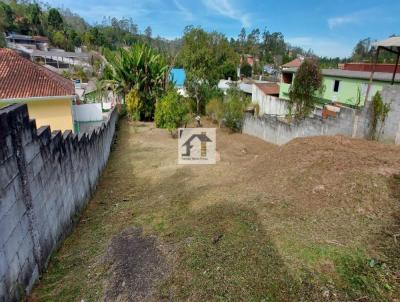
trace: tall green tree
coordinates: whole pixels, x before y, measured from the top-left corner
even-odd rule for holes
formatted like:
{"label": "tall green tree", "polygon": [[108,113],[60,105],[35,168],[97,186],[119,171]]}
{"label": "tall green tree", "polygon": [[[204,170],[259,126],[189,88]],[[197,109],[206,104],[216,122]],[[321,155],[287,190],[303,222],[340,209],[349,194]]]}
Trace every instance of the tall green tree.
{"label": "tall green tree", "polygon": [[63,19],[60,13],[57,9],[53,8],[50,8],[48,12],[48,17],[47,21],[49,26],[53,27],[53,28],[58,30],[62,28],[63,26]]}
{"label": "tall green tree", "polygon": [[245,54],[246,50],[245,48],[246,46],[246,39],[247,35],[246,33],[246,29],[243,27],[240,32],[238,36],[238,50],[241,55],[244,54]]}
{"label": "tall green tree", "polygon": [[246,46],[246,52],[254,56],[259,56],[260,36],[260,30],[257,28],[251,31],[247,37]]}
{"label": "tall green tree", "polygon": [[372,54],[372,42],[370,38],[366,38],[361,40],[355,45],[352,56],[352,61],[359,62],[365,60],[371,60]]}
{"label": "tall green tree", "polygon": [[149,26],[145,28],[144,33],[146,37],[146,38],[150,40],[152,36],[152,28]]}
{"label": "tall green tree", "polygon": [[[376,49],[377,48],[373,46],[373,40],[370,38],[366,38],[359,41],[358,41],[353,50],[352,57],[351,56],[352,61],[357,62],[372,62],[373,60]],[[381,51],[378,59],[380,63],[395,63],[396,59],[396,55],[390,52],[385,51]],[[391,35],[390,37],[397,36],[395,35]]]}
{"label": "tall green tree", "polygon": [[185,29],[179,60],[187,73],[186,87],[189,94],[196,102],[196,110],[198,114],[204,111],[206,102],[216,91],[216,87],[219,79],[235,76],[235,70],[239,62],[239,57],[224,35],[215,32],[209,33],[199,27],[194,27],[190,26]]}
{"label": "tall green tree", "polygon": [[155,103],[165,91],[165,85],[168,67],[163,56],[146,44],[136,44],[128,49],[121,48],[116,52],[106,51],[105,56],[108,62],[108,81],[114,83],[117,92],[124,96],[133,89],[137,91],[142,103],[140,115],[142,119],[152,119],[154,114]]}
{"label": "tall green tree", "polygon": [[292,114],[298,119],[304,118],[309,115],[314,108],[319,99],[318,98],[318,94],[321,94],[324,88],[322,84],[323,80],[322,75],[320,69],[316,60],[310,59],[305,59],[297,71],[294,80],[293,84],[290,89],[289,94],[290,99],[289,103]]}
{"label": "tall green tree", "polygon": [[6,43],[4,38],[4,34],[6,31],[10,31],[14,29],[14,25],[13,22],[14,18],[14,14],[12,8],[7,4],[3,2],[0,2],[0,47],[5,47]]}
{"label": "tall green tree", "polygon": [[34,2],[35,3],[30,3],[27,8],[28,10],[27,15],[28,21],[29,21],[32,33],[37,35],[42,34],[43,34],[43,31],[41,23],[41,18],[42,12],[40,7],[38,3]]}
{"label": "tall green tree", "polygon": [[283,57],[286,53],[288,47],[284,40],[284,37],[282,33],[278,32],[274,32],[272,33],[267,30],[265,30],[263,34],[263,41],[262,48],[263,60],[268,63],[275,63],[276,57],[279,56]]}

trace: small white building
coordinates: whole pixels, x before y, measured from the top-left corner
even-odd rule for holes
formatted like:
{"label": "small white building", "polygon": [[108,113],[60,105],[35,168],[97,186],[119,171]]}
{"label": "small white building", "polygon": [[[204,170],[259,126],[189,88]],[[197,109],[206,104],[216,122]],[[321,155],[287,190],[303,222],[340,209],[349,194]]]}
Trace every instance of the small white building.
{"label": "small white building", "polygon": [[252,83],[252,104],[259,104],[259,115],[267,114],[272,115],[284,116],[288,113],[288,109],[287,102],[284,100],[279,99],[279,88],[280,90],[279,84],[275,83]]}

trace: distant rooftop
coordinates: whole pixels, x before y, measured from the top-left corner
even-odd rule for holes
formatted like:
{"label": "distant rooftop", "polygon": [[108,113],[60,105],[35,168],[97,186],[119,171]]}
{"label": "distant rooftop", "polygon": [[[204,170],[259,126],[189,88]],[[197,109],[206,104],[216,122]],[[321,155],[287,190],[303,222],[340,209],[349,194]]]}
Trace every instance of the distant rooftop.
{"label": "distant rooftop", "polygon": [[302,65],[303,59],[299,58],[297,58],[287,63],[282,65],[282,68],[295,68],[300,67],[301,63]]}
{"label": "distant rooftop", "polygon": [[391,48],[392,47],[400,47],[400,36],[396,36],[380,41],[376,42],[372,45],[379,47],[378,46]]}
{"label": "distant rooftop", "polygon": [[177,87],[183,87],[185,82],[186,77],[185,70],[181,68],[172,68],[169,77],[170,81],[174,82]]}
{"label": "distant rooftop", "polygon": [[[350,63],[346,63],[342,64],[343,68],[339,68],[344,70],[361,71],[365,71],[370,72],[375,69],[375,72],[392,73],[394,72],[396,64],[379,63],[377,64],[361,62],[352,62]],[[396,72],[400,74],[400,68],[398,68]]]}
{"label": "distant rooftop", "polygon": [[31,56],[36,57],[60,57],[71,58],[84,59],[88,59],[89,57],[87,53],[68,52],[64,51],[57,50],[49,51],[33,50],[33,53],[32,51]]}
{"label": "distant rooftop", "polygon": [[[372,72],[364,71],[357,71],[337,69],[322,69],[321,71],[323,75],[327,76],[347,78],[352,78],[369,80],[371,73]],[[392,73],[382,72],[375,72],[373,76],[373,80],[378,81],[390,82],[392,79],[393,74]],[[285,70],[283,71],[285,72],[292,73],[296,72],[298,68],[289,68]],[[395,81],[396,82],[400,82],[400,74],[397,74]]]}
{"label": "distant rooftop", "polygon": [[18,99],[38,97],[59,96],[70,96],[74,94],[74,86],[73,82],[56,73],[51,71],[20,56],[10,49],[0,48],[0,99]]}
{"label": "distant rooftop", "polygon": [[25,35],[15,34],[17,33],[13,33],[9,34],[6,38],[16,39],[27,40],[33,40],[32,36]]}
{"label": "distant rooftop", "polygon": [[272,95],[279,94],[279,92],[280,88],[278,84],[274,83],[255,83],[255,84],[259,89],[263,91],[264,94],[268,95]]}

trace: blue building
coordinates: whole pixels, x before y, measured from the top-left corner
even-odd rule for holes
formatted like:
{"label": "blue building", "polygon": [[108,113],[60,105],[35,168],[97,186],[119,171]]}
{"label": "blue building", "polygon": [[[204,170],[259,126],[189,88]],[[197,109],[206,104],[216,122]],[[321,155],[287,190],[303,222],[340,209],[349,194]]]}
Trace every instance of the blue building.
{"label": "blue building", "polygon": [[184,87],[184,85],[186,77],[185,70],[181,68],[172,68],[169,76],[169,80],[173,82],[174,82],[175,86],[179,89]]}

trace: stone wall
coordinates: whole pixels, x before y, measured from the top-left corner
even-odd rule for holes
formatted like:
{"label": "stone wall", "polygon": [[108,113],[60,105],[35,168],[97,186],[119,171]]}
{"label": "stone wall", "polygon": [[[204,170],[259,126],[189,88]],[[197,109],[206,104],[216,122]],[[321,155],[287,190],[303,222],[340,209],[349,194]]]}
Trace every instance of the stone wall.
{"label": "stone wall", "polygon": [[29,120],[26,104],[7,106],[0,110],[0,301],[16,301],[29,292],[45,266],[52,252],[70,230],[78,213],[83,209],[96,186],[97,180],[106,164],[113,139],[118,114],[115,110],[103,125],[94,131],[77,136],[70,131],[51,131],[48,126],[37,129],[34,120]]}
{"label": "stone wall", "polygon": [[[249,114],[245,116],[243,127],[243,133],[255,136],[268,142],[280,145],[284,144],[297,137],[303,137],[327,135],[342,135],[359,138],[367,138],[370,136],[371,120],[371,102],[367,102],[365,106],[361,109],[354,109],[346,107],[342,108],[336,117],[328,117],[327,119],[317,116],[305,118],[304,120],[289,123],[282,118],[266,115],[262,117],[255,117]],[[396,86],[385,86],[381,92],[383,101],[390,104],[390,111],[384,125],[380,140],[386,142],[400,144],[400,87]],[[376,128],[380,129],[380,123]]]}

